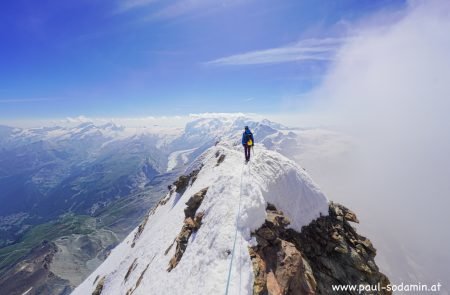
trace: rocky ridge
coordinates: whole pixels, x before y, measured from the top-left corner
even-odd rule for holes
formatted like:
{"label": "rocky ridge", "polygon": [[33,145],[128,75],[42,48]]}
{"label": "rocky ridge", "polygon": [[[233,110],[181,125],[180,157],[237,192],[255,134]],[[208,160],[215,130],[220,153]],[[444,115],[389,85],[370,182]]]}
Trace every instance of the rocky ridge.
{"label": "rocky ridge", "polygon": [[[359,222],[355,214],[344,206],[331,202],[329,206],[329,215],[320,217],[307,226],[303,227],[300,233],[286,227],[290,224],[286,216],[269,203],[266,208],[267,216],[265,223],[253,233],[258,245],[249,248],[254,274],[253,295],[272,294],[333,294],[332,285],[378,285],[386,287],[389,282],[388,278],[380,272],[374,261],[376,251],[369,239],[358,234],[349,222]],[[382,292],[376,294],[391,294],[388,292]]]}

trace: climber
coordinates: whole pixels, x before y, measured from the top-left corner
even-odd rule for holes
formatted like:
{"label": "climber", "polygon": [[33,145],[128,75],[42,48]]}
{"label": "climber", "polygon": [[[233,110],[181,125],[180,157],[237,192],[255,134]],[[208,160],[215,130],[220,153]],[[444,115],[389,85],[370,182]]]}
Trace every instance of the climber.
{"label": "climber", "polygon": [[254,145],[254,140],[253,135],[248,126],[245,126],[245,131],[243,132],[242,139],[242,145],[244,146],[244,150],[246,162],[248,162],[250,159],[250,153],[251,149]]}

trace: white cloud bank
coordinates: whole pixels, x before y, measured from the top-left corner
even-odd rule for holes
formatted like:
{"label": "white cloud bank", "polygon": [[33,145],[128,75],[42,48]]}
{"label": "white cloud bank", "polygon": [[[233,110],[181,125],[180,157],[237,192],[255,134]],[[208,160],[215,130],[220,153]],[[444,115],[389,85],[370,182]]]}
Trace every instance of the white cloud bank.
{"label": "white cloud bank", "polygon": [[318,103],[313,110],[326,115],[332,123],[355,137],[359,148],[348,157],[348,162],[340,161],[338,166],[321,167],[322,170],[334,170],[334,179],[320,183],[320,174],[315,177],[332,198],[339,200],[361,213],[363,229],[379,249],[379,262],[395,281],[414,282],[441,282],[450,290],[450,254],[450,213],[450,1],[410,1],[406,12],[399,20],[390,24],[383,23],[386,17],[382,15],[371,20],[369,25],[359,26],[338,52],[334,64],[330,69],[321,85],[309,95]]}

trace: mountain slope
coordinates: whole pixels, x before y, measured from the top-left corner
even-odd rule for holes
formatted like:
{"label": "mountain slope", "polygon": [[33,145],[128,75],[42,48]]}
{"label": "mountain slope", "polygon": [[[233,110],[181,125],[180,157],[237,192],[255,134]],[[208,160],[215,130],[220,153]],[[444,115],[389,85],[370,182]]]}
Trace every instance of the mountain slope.
{"label": "mountain slope", "polygon": [[[76,126],[32,128],[27,129],[0,127],[0,188],[3,192],[0,199],[0,289],[10,281],[15,284],[23,273],[18,270],[27,253],[33,255],[33,247],[39,247],[43,239],[53,243],[59,248],[50,264],[50,271],[68,283],[69,290],[81,282],[105,259],[105,255],[135,227],[150,208],[158,201],[168,185],[195,159],[218,141],[239,144],[243,125],[249,125],[253,131],[258,144],[296,160],[295,154],[316,149],[321,156],[326,153],[316,145],[317,138],[303,137],[304,131],[290,128],[266,120],[256,121],[245,117],[227,116],[195,119],[184,127],[156,126],[127,127],[110,124],[99,125],[88,122]],[[35,284],[31,281],[22,280],[27,289]],[[56,287],[49,285],[55,289],[51,294],[61,294]],[[38,268],[29,267],[30,272]],[[65,230],[51,230],[57,227]]]}
{"label": "mountain slope", "polygon": [[[250,254],[272,244],[276,246],[283,238],[274,235],[283,232],[268,228],[263,229],[269,215],[267,208],[275,208],[289,221],[282,226],[283,230],[299,234],[307,227],[318,228],[311,221],[325,219],[330,211],[333,220],[344,219],[331,211],[326,198],[303,170],[293,162],[277,153],[261,148],[256,149],[254,159],[245,166],[240,148],[224,143],[211,148],[199,157],[188,169],[186,176],[180,178],[170,187],[170,191],[127,238],[113,250],[105,262],[74,290],[73,294],[146,294],[150,292],[156,294],[216,294],[229,288],[229,294],[252,294],[259,284],[271,289],[275,284],[281,288],[285,280],[276,274],[274,280],[257,278],[258,264]],[[373,279],[386,278],[379,273],[373,261],[374,251],[364,259],[373,263]],[[350,268],[359,278],[365,278],[357,267],[367,266],[363,262]],[[300,245],[285,241],[292,251],[301,251]],[[288,285],[282,294],[301,294],[289,291]],[[347,255],[360,257],[356,250]],[[341,233],[346,235],[349,230],[347,226]],[[315,271],[317,263],[311,268]]]}
{"label": "mountain slope", "polygon": [[[166,173],[167,155],[156,146],[172,135],[168,133],[163,135],[154,130],[132,130],[109,124],[97,126],[91,123],[85,123],[72,127],[51,127],[24,129],[0,127],[0,246],[0,288],[17,285],[20,280],[20,286],[36,287],[36,283],[31,279],[34,273],[38,274],[40,262],[35,259],[25,261],[44,240],[54,243],[58,249],[54,254],[49,246],[42,249],[53,258],[46,264],[54,276],[59,276],[61,280],[55,280],[48,276],[49,294],[67,294],[104,260],[106,253],[119,242],[137,225],[146,213],[159,199],[164,190],[176,177],[176,173]],[[27,267],[25,273],[20,267],[24,262],[34,267]]]}

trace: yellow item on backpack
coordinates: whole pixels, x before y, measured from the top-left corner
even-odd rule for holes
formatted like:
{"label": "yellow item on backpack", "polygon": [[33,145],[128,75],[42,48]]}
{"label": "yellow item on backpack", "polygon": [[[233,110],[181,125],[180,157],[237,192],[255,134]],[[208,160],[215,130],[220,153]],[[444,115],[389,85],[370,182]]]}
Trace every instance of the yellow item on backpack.
{"label": "yellow item on backpack", "polygon": [[247,143],[248,146],[252,146],[253,144],[253,142],[250,138],[249,141]]}

